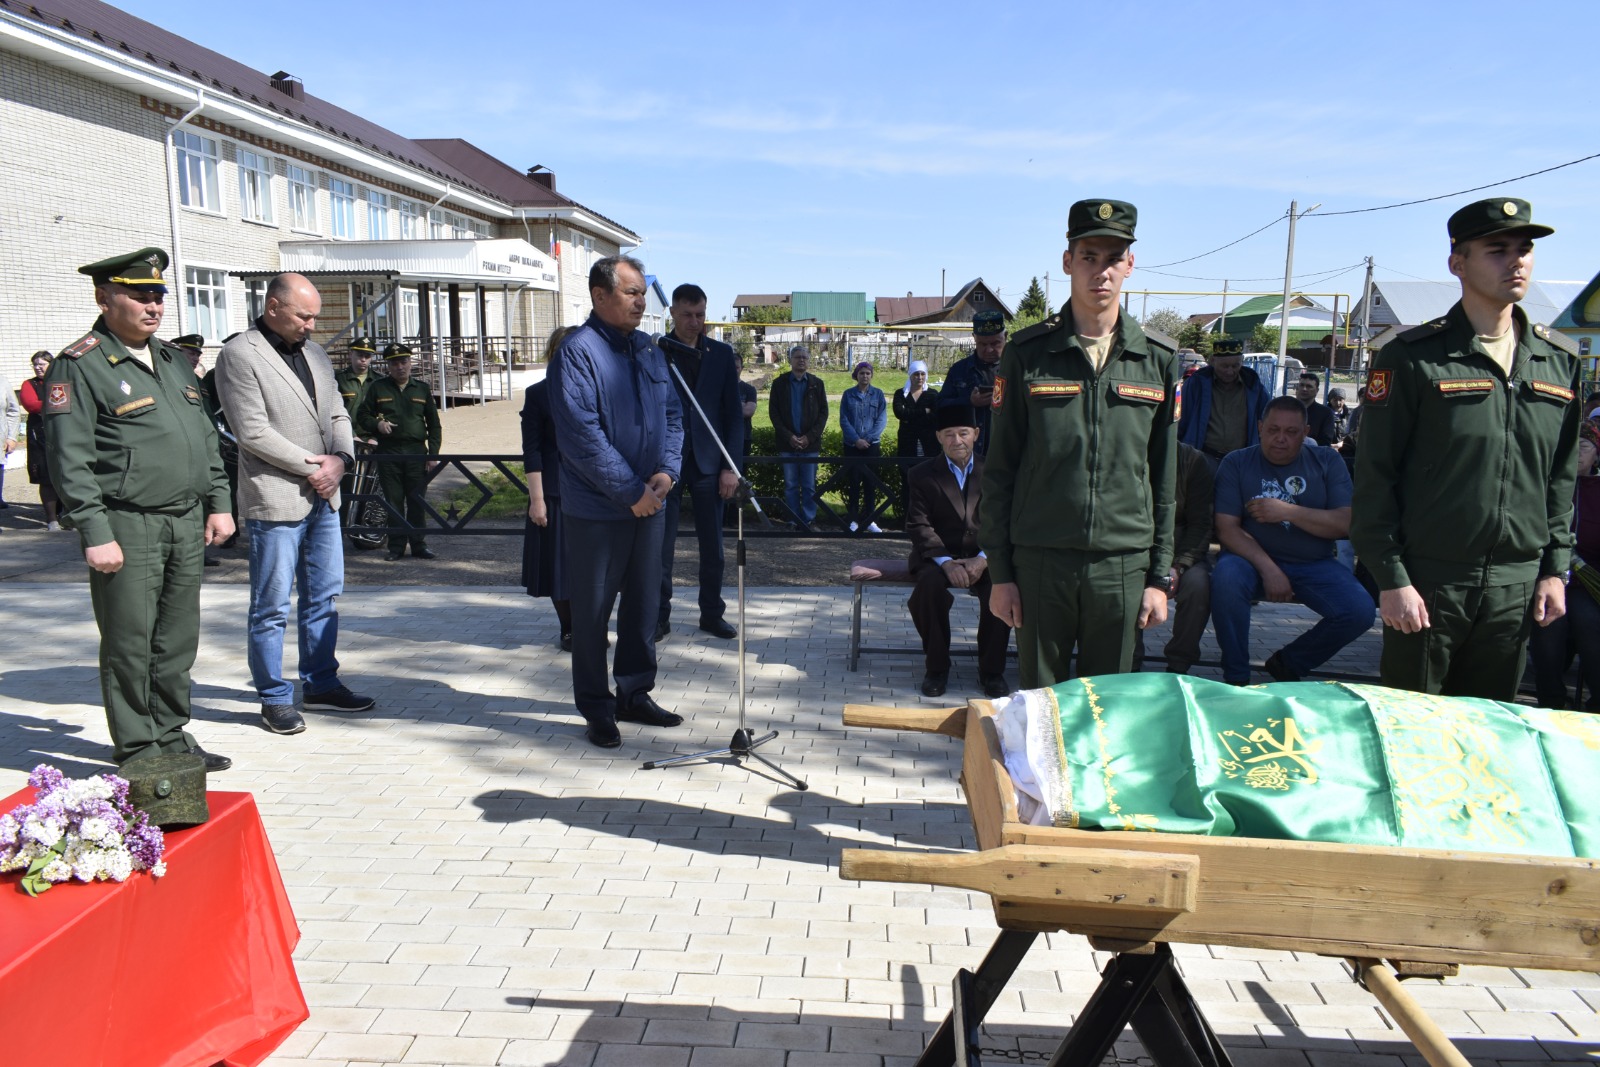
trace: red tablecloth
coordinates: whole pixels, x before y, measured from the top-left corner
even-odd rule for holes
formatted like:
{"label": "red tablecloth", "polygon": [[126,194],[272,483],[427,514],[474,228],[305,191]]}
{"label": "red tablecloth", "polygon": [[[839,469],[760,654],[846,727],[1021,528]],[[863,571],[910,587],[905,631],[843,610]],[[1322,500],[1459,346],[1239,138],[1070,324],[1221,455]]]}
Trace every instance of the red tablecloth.
{"label": "red tablecloth", "polygon": [[[139,872],[123,883],[63,883],[32,899],[20,889],[20,873],[0,875],[0,1017],[32,1037],[11,1044],[18,1063],[39,1056],[52,1063],[128,1067],[255,1067],[309,1016],[290,957],[300,935],[253,798],[247,793],[210,792],[207,824],[166,834],[168,874],[159,880]],[[33,800],[31,788],[0,800],[0,813]]]}

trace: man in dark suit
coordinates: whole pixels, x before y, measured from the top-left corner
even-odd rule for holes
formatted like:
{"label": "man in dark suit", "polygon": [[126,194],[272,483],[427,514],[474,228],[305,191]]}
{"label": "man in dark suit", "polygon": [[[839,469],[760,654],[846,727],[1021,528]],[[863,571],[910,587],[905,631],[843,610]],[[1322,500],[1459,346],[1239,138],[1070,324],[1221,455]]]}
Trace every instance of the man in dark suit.
{"label": "man in dark suit", "polygon": [[[661,349],[683,380],[672,378],[683,408],[684,426],[681,478],[664,501],[665,516],[661,598],[655,639],[659,642],[670,633],[672,576],[683,490],[690,492],[699,556],[699,630],[721,639],[733,639],[738,632],[724,617],[726,605],[721,593],[724,573],[723,516],[725,502],[737,491],[739,476],[723,455],[738,453],[743,436],[737,356],[731,346],[704,336],[708,296],[698,285],[684,284],[674,289],[671,305],[672,332],[661,339]],[[693,400],[682,390],[685,383],[693,394]],[[705,420],[694,411],[696,400]]]}
{"label": "man in dark suit", "polygon": [[978,547],[979,502],[983,477],[983,460],[973,454],[979,433],[977,416],[971,405],[949,405],[938,408],[937,436],[943,455],[920,464],[909,472],[909,506],[906,529],[912,543],[910,566],[917,583],[909,600],[910,613],[922,639],[925,656],[925,672],[920,691],[931,698],[945,694],[949,670],[951,588],[970,589],[979,599],[978,652],[980,682],[986,697],[1005,696],[1009,691],[1004,672],[1010,628],[991,613],[989,602],[991,585],[986,556]]}

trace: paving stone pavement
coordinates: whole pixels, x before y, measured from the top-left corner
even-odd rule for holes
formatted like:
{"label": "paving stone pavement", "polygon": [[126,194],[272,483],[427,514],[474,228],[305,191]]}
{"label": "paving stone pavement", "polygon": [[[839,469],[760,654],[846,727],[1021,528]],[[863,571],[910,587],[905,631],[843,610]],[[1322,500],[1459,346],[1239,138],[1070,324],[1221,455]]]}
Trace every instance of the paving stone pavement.
{"label": "paving stone pavement", "polygon": [[[269,1061],[272,1065],[475,1065],[875,1067],[910,1064],[947,1008],[954,970],[975,967],[997,934],[987,899],[964,891],[841,881],[835,867],[842,847],[974,848],[957,781],[959,746],[946,737],[843,729],[839,711],[846,701],[920,705],[918,657],[866,656],[857,674],[844,669],[849,590],[783,588],[749,592],[749,711],[752,727],[780,731],[763,752],[810,782],[804,793],[725,761],[645,772],[639,761],[726,744],[736,724],[735,650],[681,623],[661,649],[661,700],[690,718],[680,731],[628,731],[622,749],[604,754],[587,746],[567,705],[569,677],[547,604],[505,588],[355,588],[342,599],[340,653],[345,681],[379,700],[369,715],[308,714],[309,731],[281,738],[261,728],[243,657],[244,586],[206,585],[202,640],[195,676],[196,737],[236,761],[213,785],[255,793],[302,928],[296,963],[313,1015]],[[1240,1067],[1402,1067],[1422,1060],[1337,959],[1178,945],[1183,973]],[[0,582],[0,608],[11,621],[0,666],[0,796],[20,786],[32,765],[49,760],[76,776],[98,771],[109,753],[94,667],[97,643],[85,585]],[[1457,980],[1407,984],[1475,1063],[1591,1063],[1600,1052],[1600,976],[1468,967]],[[1031,954],[988,1018],[985,1062],[1043,1061],[1088,996],[1106,959],[1077,937],[1051,936]],[[916,644],[898,590],[872,590],[866,612],[871,644]],[[1257,659],[1310,622],[1302,608],[1264,605],[1256,614]],[[1342,654],[1339,670],[1373,670],[1376,630]],[[971,660],[956,665],[951,698],[976,684]],[[1128,1035],[1114,1053],[1128,1063],[1142,1052]]]}

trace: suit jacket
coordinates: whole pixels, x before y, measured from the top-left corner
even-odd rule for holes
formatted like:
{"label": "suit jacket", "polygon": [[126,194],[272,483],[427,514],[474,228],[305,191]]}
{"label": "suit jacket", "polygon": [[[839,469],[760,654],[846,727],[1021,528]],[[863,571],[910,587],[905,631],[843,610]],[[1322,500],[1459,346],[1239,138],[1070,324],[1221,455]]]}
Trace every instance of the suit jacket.
{"label": "suit jacket", "polygon": [[946,459],[942,453],[910,470],[908,477],[909,495],[906,530],[912,544],[909,561],[913,574],[918,573],[937,557],[970,558],[978,555],[979,508],[984,466],[983,458],[974,456],[973,468],[965,481],[965,489],[960,489]]}
{"label": "suit jacket", "polygon": [[[256,325],[224,345],[215,366],[217,394],[225,416],[239,443],[238,504],[241,518],[271,521],[297,521],[306,517],[319,497],[306,477],[314,469],[306,461],[311,456],[354,452],[352,430],[329,358],[321,346],[307,340],[303,351],[314,381],[315,399],[308,395],[302,383]],[[328,501],[336,511],[341,505],[337,491]]]}
{"label": "suit jacket", "polygon": [[[699,369],[692,392],[713,427],[709,430],[696,413],[674,376],[672,382],[682,401],[684,424],[684,462],[682,474],[685,478],[691,473],[688,461],[692,458],[695,470],[702,475],[715,475],[728,468],[717,443],[719,439],[732,455],[740,453],[743,431],[738,385],[739,377],[737,358],[730,345],[702,336],[699,347],[701,354]],[[682,357],[672,346],[663,345],[662,350],[670,362],[682,369]]]}

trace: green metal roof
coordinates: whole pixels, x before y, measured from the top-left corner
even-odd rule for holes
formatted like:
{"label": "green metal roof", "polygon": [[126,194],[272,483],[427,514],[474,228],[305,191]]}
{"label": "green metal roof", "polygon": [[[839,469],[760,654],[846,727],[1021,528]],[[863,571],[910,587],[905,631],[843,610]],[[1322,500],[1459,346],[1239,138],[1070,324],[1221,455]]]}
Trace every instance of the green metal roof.
{"label": "green metal roof", "polygon": [[1550,323],[1554,329],[1567,330],[1589,328],[1600,324],[1600,273],[1583,288],[1575,299]]}
{"label": "green metal roof", "polygon": [[865,292],[793,292],[791,301],[792,311],[791,318],[795,321],[815,321],[820,323],[842,325],[869,325],[874,322]]}

